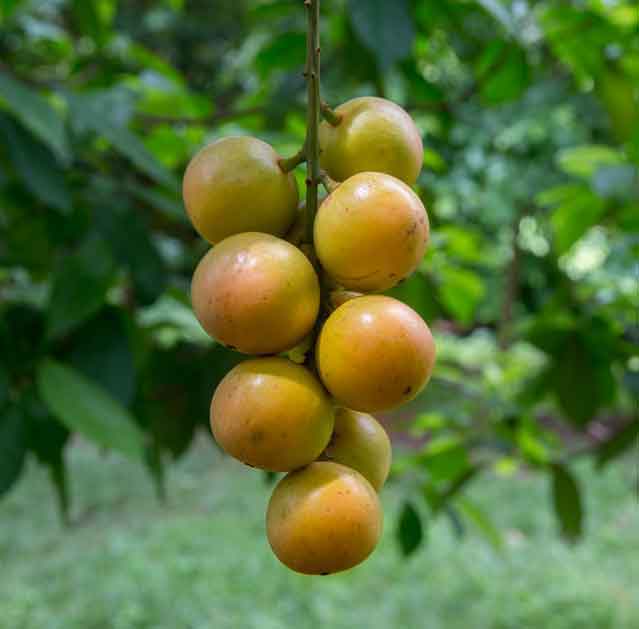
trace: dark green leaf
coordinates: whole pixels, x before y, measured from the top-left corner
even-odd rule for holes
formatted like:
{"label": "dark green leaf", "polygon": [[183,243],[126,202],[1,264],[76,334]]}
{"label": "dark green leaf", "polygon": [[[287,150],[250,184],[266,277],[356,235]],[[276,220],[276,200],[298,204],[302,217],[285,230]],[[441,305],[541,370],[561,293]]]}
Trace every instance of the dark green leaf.
{"label": "dark green leaf", "polygon": [[423,453],[419,455],[419,460],[428,471],[432,479],[436,481],[449,481],[454,479],[468,470],[469,466],[468,452],[464,445],[457,438],[449,437],[441,437],[428,443]]}
{"label": "dark green leaf", "polygon": [[14,116],[20,120],[32,133],[43,141],[64,163],[68,163],[70,156],[70,151],[64,122],[57,112],[52,108],[44,98],[30,88],[5,73],[0,72],[0,105],[4,102]]}
{"label": "dark green leaf", "polygon": [[407,0],[394,0],[390,3],[386,0],[348,0],[347,6],[352,24],[355,31],[362,42],[376,58],[380,70],[384,71],[398,61],[407,57],[411,52],[415,35],[414,27]]}
{"label": "dark green leaf", "polygon": [[133,354],[129,338],[129,332],[125,319],[125,313],[114,308],[106,308],[98,315],[85,323],[71,339],[72,347],[67,359],[71,364],[89,378],[99,384],[124,406],[128,406],[132,401],[136,388],[136,375]]}
{"label": "dark green leaf", "polygon": [[71,115],[75,127],[79,132],[86,131],[91,131],[106,138],[111,144],[113,149],[125,156],[143,172],[159,183],[172,189],[177,189],[177,183],[173,175],[161,165],[147,149],[143,143],[127,126],[128,120],[131,113],[130,106],[126,96],[116,90],[90,92],[69,96]]}
{"label": "dark green leaf", "polygon": [[479,61],[478,68],[478,77],[481,82],[481,96],[486,103],[492,105],[514,100],[520,96],[529,84],[529,69],[525,53],[520,47],[500,40],[494,40],[486,49]]}
{"label": "dark green leaf", "polygon": [[639,419],[630,422],[605,442],[599,446],[597,454],[597,463],[600,468],[604,466],[634,446],[639,444]]}
{"label": "dark green leaf", "polygon": [[420,514],[411,502],[405,501],[402,507],[398,522],[396,534],[403,556],[411,556],[419,547],[422,543],[424,538],[424,532]]}
{"label": "dark green leaf", "polygon": [[71,430],[76,430],[99,445],[116,450],[129,457],[142,459],[144,455],[144,437],[130,413],[116,401],[103,389],[72,368],[49,359],[41,364],[37,376],[39,392],[51,412]]}
{"label": "dark green leaf", "polygon": [[569,336],[561,352],[554,356],[553,376],[554,388],[563,412],[575,423],[581,425],[587,423],[610,398],[615,386],[609,363],[593,354],[586,339],[581,335],[575,334]]}
{"label": "dark green leaf", "polygon": [[48,333],[51,338],[62,335],[91,316],[101,308],[114,278],[114,267],[110,253],[102,240],[92,239],[84,243],[79,251],[62,259],[53,273],[53,284],[48,313]]}
{"label": "dark green leaf", "polygon": [[8,411],[0,413],[0,497],[10,489],[20,476],[25,459],[27,448],[25,425],[22,417],[17,407],[12,407]]}
{"label": "dark green leaf", "polygon": [[557,464],[552,466],[552,494],[554,509],[559,523],[562,536],[572,543],[581,537],[583,524],[583,508],[579,489],[576,480],[568,469],[562,465]]}
{"label": "dark green leaf", "polygon": [[39,398],[35,389],[30,389],[28,393],[23,396],[20,406],[27,426],[28,448],[35,454],[41,463],[49,465],[57,465],[62,459],[63,451],[70,434],[66,426],[52,416],[48,409]]}
{"label": "dark green leaf", "polygon": [[30,306],[22,304],[14,304],[1,311],[0,322],[0,356],[3,363],[8,372],[20,375],[29,373],[45,351],[44,340],[44,330],[45,326],[43,313],[39,310]]}
{"label": "dark green leaf", "polygon": [[260,51],[256,59],[256,66],[261,75],[266,76],[273,70],[286,70],[302,66],[306,56],[306,38],[305,34],[297,32],[286,32],[270,40],[268,44]]}

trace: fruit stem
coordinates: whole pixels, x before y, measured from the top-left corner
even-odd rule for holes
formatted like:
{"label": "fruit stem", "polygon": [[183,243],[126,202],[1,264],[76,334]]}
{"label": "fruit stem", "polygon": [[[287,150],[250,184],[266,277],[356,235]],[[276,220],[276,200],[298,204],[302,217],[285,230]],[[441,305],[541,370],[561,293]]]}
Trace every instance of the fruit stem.
{"label": "fruit stem", "polygon": [[331,125],[335,127],[339,126],[342,121],[342,116],[336,113],[325,101],[321,101],[321,113],[324,119]]}
{"label": "fruit stem", "polygon": [[278,162],[280,167],[283,172],[288,173],[292,171],[299,165],[306,161],[306,148],[304,145],[296,154],[289,158],[280,158]]}
{"label": "fruit stem", "polygon": [[326,190],[329,194],[333,192],[340,184],[340,183],[332,179],[325,171],[320,171],[320,180],[322,184]]}
{"label": "fruit stem", "polygon": [[319,158],[320,154],[319,139],[319,131],[321,107],[320,90],[320,33],[319,29],[320,15],[320,0],[304,0],[304,4],[307,10],[308,20],[307,47],[307,55],[305,75],[307,82],[308,97],[307,134],[305,144],[306,151],[307,175],[306,183],[307,187],[306,206],[306,243],[312,243],[314,223],[318,207],[318,190],[320,182],[320,169]]}

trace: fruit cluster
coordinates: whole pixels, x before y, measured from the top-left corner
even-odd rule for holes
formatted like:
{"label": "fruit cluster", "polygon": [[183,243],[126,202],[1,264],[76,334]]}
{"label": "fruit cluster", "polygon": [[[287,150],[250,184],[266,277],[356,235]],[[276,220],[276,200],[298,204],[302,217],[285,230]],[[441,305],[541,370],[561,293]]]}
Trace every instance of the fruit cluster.
{"label": "fruit cluster", "polygon": [[[382,531],[382,514],[377,494],[388,476],[391,460],[390,440],[381,425],[368,413],[392,409],[414,398],[428,381],[436,358],[432,333],[417,313],[399,301],[376,293],[389,289],[411,274],[422,261],[430,233],[426,209],[411,188],[422,168],[423,150],[420,134],[410,116],[394,103],[378,98],[358,98],[336,108],[333,123],[323,122],[320,129],[321,166],[337,184],[320,206],[313,227],[313,247],[299,248],[292,243],[300,212],[296,182],[271,146],[250,137],[227,137],[204,148],[189,164],[183,182],[184,201],[193,226],[213,247],[201,260],[192,279],[192,302],[197,317],[204,329],[219,342],[242,353],[257,356],[239,364],[219,383],[211,404],[211,428],[218,443],[225,451],[249,466],[287,474],[275,488],[267,510],[267,535],[273,551],[286,566],[305,574],[329,574],[356,566],[373,551]],[[303,361],[293,361],[298,347],[307,348]]]}

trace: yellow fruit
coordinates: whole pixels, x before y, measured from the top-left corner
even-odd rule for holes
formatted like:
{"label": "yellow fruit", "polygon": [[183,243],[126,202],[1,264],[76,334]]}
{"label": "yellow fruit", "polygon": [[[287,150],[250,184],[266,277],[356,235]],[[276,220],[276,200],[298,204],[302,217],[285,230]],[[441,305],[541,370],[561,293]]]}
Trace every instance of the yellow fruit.
{"label": "yellow fruit", "polygon": [[334,180],[343,181],[357,173],[370,171],[383,172],[394,176],[411,185],[418,179],[423,163],[424,150],[420,133],[411,117],[400,107],[391,101],[374,97],[364,97],[351,100],[338,107],[335,111],[342,119],[336,127],[324,121],[320,127],[321,165]]}
{"label": "yellow fruit", "polygon": [[364,477],[354,470],[332,462],[316,462],[301,470],[291,473],[278,483],[270,500],[267,513],[267,533],[269,542],[277,558],[292,570],[308,575],[327,575],[352,568],[366,559],[375,548],[382,531],[382,513],[376,492]]}
{"label": "yellow fruit", "polygon": [[318,314],[320,299],[319,281],[312,265],[301,251],[286,241],[267,234],[249,232],[229,237],[209,251],[199,264],[193,277],[191,294],[194,311],[203,328],[215,339],[246,354],[274,354],[294,348],[312,329]]}
{"label": "yellow fruit", "polygon": [[229,236],[242,232],[257,231],[282,236],[287,232],[295,219],[299,196],[296,182],[292,173],[285,174],[278,165],[279,157],[270,145],[252,137],[228,137],[215,142],[204,148],[193,158],[186,171],[183,183],[183,196],[187,211],[193,225],[203,238],[214,244]]}
{"label": "yellow fruit", "polygon": [[390,440],[386,432],[379,422],[369,414],[357,412],[346,408],[339,408],[335,415],[335,427],[330,441],[321,458],[345,465],[361,473],[371,484],[378,491],[382,488],[389,474],[392,457],[392,449]]}
{"label": "yellow fruit", "polygon": [[398,300],[383,296],[364,296],[347,302],[332,313],[324,325],[317,342],[316,359],[319,372],[325,386],[341,405],[363,412],[370,412],[392,409],[414,398],[425,385],[430,377],[435,361],[435,344],[429,328],[416,312]]}
{"label": "yellow fruit", "polygon": [[249,360],[238,365],[229,372],[216,389],[211,405],[211,428],[217,443],[229,454],[248,465],[271,471],[290,471],[304,466],[317,459],[329,441],[334,426],[334,406],[319,382],[307,369],[284,358],[275,357]]}
{"label": "yellow fruit", "polygon": [[405,184],[396,178],[380,173],[360,173],[343,182],[322,204],[318,212],[314,228],[314,238],[317,255],[326,272],[345,288],[360,291],[377,291],[386,290],[413,273],[423,258],[429,238],[429,223],[426,211],[419,197]]}

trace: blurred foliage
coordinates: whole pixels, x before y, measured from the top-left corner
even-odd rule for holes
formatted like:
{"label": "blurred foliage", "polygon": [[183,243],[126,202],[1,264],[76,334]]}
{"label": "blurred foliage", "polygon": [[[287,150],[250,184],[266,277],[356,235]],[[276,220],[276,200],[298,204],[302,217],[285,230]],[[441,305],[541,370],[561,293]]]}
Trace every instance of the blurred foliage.
{"label": "blurred foliage", "polygon": [[[639,393],[639,176],[639,13],[633,0],[395,0],[323,0],[323,96],[334,105],[357,95],[376,94],[392,98],[410,111],[425,136],[425,167],[417,187],[429,210],[433,231],[430,249],[418,273],[391,292],[417,309],[436,331],[440,361],[430,387],[392,420],[399,438],[410,442],[393,469],[407,492],[396,525],[401,549],[410,555],[426,537],[424,513],[447,516],[455,529],[469,523],[497,548],[501,537],[490,518],[463,494],[475,477],[488,468],[508,477],[523,466],[548,475],[561,533],[575,540],[583,529],[582,489],[570,463],[576,455],[596,457],[602,466],[628,450],[639,434],[636,400]],[[189,158],[204,142],[229,134],[256,134],[285,154],[295,153],[305,133],[303,64],[305,18],[301,0],[140,1],[96,0],[4,0],[0,12],[0,493],[11,489],[30,453],[49,468],[63,509],[69,508],[63,452],[73,431],[146,464],[162,494],[163,464],[187,451],[199,426],[207,423],[209,396],[226,370],[241,358],[206,338],[189,309],[189,275],[206,249],[185,220],[178,182]]]}

